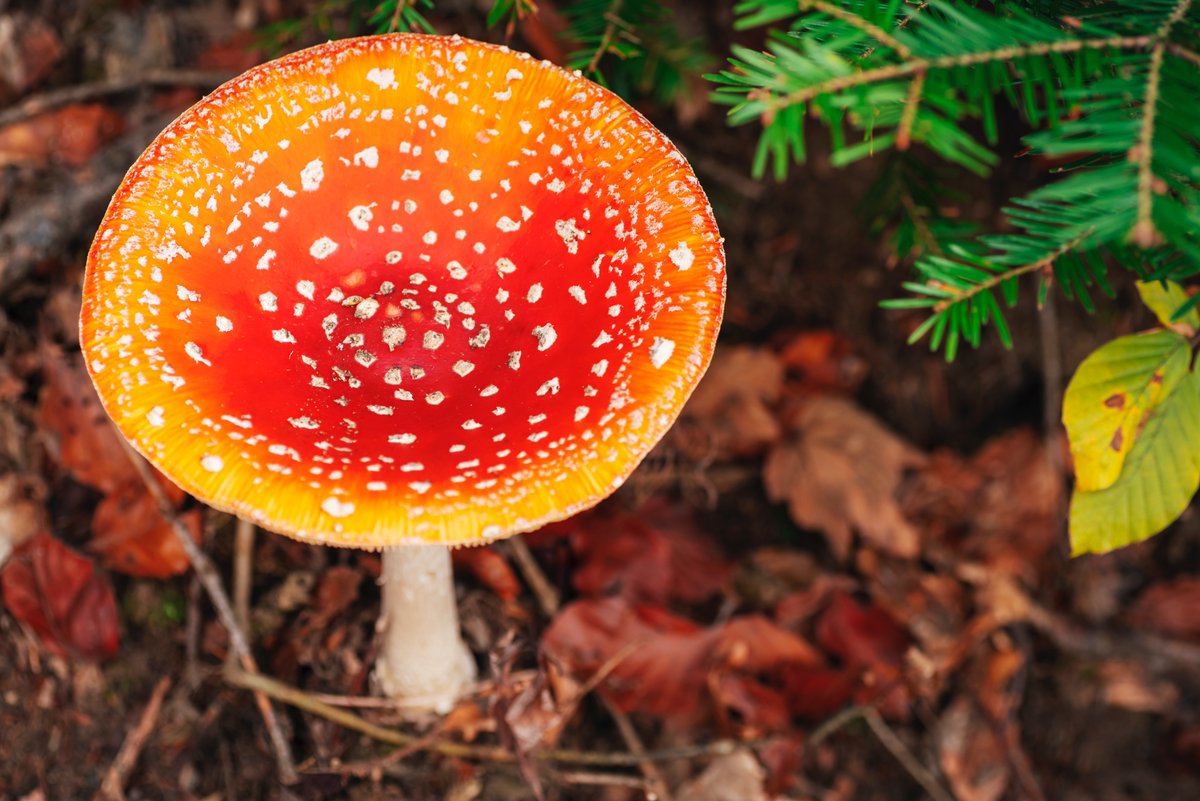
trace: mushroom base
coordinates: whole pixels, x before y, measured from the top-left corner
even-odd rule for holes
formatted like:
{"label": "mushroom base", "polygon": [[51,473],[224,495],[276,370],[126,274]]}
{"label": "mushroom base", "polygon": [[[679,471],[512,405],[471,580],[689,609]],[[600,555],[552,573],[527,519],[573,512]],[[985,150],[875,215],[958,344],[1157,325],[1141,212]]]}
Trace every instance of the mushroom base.
{"label": "mushroom base", "polygon": [[412,711],[447,712],[476,678],[475,662],[461,637],[449,549],[443,545],[408,545],[385,550],[382,554],[382,605],[379,623],[381,646],[375,669],[375,678],[380,691]]}

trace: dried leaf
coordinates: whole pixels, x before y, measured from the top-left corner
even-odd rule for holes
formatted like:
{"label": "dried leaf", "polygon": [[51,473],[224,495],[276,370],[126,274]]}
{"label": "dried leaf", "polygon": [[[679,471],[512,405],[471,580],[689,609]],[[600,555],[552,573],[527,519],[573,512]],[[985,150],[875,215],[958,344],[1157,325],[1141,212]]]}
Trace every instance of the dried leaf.
{"label": "dried leaf", "polygon": [[0,573],[0,585],[5,605],[13,615],[31,628],[51,651],[62,656],[75,656],[87,659],[105,659],[114,656],[118,647],[118,621],[116,604],[111,587],[104,575],[96,573],[91,560],[71,550],[49,534],[42,533],[25,543]]}
{"label": "dried leaf", "polygon": [[1006,791],[1011,779],[1011,771],[1002,741],[981,711],[965,697],[960,697],[940,716],[935,733],[939,763],[956,799],[960,801],[999,801]]}
{"label": "dried leaf", "polygon": [[741,750],[715,758],[702,773],[679,787],[676,796],[680,801],[770,801],[763,786],[766,772],[749,751]]}
{"label": "dried leaf", "polygon": [[521,583],[507,561],[490,546],[459,548],[452,553],[455,570],[468,572],[503,601],[508,602],[515,601],[521,594]]}
{"label": "dried leaf", "polygon": [[62,40],[42,18],[23,13],[0,15],[0,53],[4,54],[0,61],[0,103],[25,92],[43,79],[60,59],[63,53]]}
{"label": "dried leaf", "polygon": [[895,496],[905,469],[922,463],[922,455],[852,403],[833,398],[819,397],[806,401],[798,412],[794,435],[773,448],[765,461],[763,475],[768,496],[775,501],[786,501],[793,520],[801,527],[821,530],[826,536],[834,555],[843,560],[849,556],[853,530],[884,551],[902,557],[916,557],[920,544],[917,531],[903,516]]}
{"label": "dried leaf", "polygon": [[570,544],[580,561],[572,576],[573,584],[580,594],[587,596],[619,594],[631,600],[662,603],[672,599],[695,604],[721,591],[732,570],[712,542],[700,529],[690,508],[652,500],[633,514],[594,514],[577,517],[571,524]]}
{"label": "dried leaf", "polygon": [[55,459],[72,474],[77,481],[108,494],[139,480],[120,437],[104,412],[89,377],[80,365],[64,356],[57,346],[44,341],[39,348],[42,360],[44,384],[39,399],[39,424],[51,437],[48,443]]}
{"label": "dried leaf", "polygon": [[124,127],[124,119],[101,104],[77,104],[35,116],[0,129],[0,165],[25,164],[40,166],[52,162],[60,162],[73,167],[82,167],[105,144],[119,136]]}
{"label": "dried leaf", "polygon": [[854,353],[850,342],[827,330],[814,330],[802,332],[792,337],[782,349],[780,357],[785,366],[797,377],[805,390],[852,394],[857,390],[867,375],[868,367],[865,361]]}
{"label": "dried leaf", "polygon": [[[152,578],[165,578],[186,572],[190,568],[188,558],[171,525],[163,516],[156,501],[139,478],[107,495],[96,508],[92,523],[92,540],[87,547],[100,556],[107,568],[133,576]],[[200,541],[202,524],[199,509],[181,515],[180,520],[196,542]],[[185,496],[181,490],[160,476],[160,484],[174,502],[179,504]]]}
{"label": "dried leaf", "polygon": [[16,473],[7,473],[0,476],[0,566],[4,565],[11,553],[23,543],[35,536],[44,526],[44,513],[42,504],[32,498],[31,480]]}
{"label": "dried leaf", "polygon": [[564,608],[547,629],[542,644],[544,654],[584,681],[601,671],[611,671],[601,686],[621,709],[692,721],[707,719],[714,710],[708,682],[718,674],[740,675],[748,681],[761,674],[780,674],[789,665],[819,665],[821,657],[800,638],[758,616],[741,617],[716,627],[702,628],[657,606],[632,604],[619,597],[581,600]]}
{"label": "dried leaf", "polygon": [[[744,347],[718,348],[708,370],[683,411],[685,419],[695,421],[711,436],[711,447],[718,452],[737,456],[757,453],[780,438],[782,430],[771,408],[779,399],[783,389],[784,369],[778,357],[769,350]],[[711,458],[711,452],[697,455]]]}
{"label": "dried leaf", "polygon": [[1129,622],[1136,627],[1157,631],[1170,636],[1195,639],[1200,638],[1200,577],[1184,577],[1169,581],[1159,582],[1148,588],[1137,600],[1128,615]]}

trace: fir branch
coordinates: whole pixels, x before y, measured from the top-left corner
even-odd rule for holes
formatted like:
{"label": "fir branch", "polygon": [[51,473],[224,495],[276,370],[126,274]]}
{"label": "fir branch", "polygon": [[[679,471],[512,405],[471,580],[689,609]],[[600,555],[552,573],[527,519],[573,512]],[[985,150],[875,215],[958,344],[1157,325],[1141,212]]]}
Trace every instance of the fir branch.
{"label": "fir branch", "polygon": [[936,70],[957,69],[995,63],[1001,64],[1031,57],[1075,53],[1086,50],[1147,49],[1156,42],[1152,35],[1100,37],[1005,47],[986,51],[933,58],[914,57],[902,63],[875,68],[827,80],[781,96],[776,96],[765,90],[750,92],[751,97],[762,102],[764,106],[763,117],[767,119],[787,107],[804,103],[820,96],[837,94],[854,88]]}
{"label": "fir branch", "polygon": [[800,9],[818,11],[858,29],[869,35],[878,42],[894,50],[903,58],[912,58],[912,53],[908,46],[901,42],[878,26],[863,18],[824,0],[799,0]]}
{"label": "fir branch", "polygon": [[902,151],[907,150],[910,144],[913,124],[916,119],[918,109],[925,84],[927,72],[919,72],[910,83],[904,109],[895,136],[895,145],[897,149]]}

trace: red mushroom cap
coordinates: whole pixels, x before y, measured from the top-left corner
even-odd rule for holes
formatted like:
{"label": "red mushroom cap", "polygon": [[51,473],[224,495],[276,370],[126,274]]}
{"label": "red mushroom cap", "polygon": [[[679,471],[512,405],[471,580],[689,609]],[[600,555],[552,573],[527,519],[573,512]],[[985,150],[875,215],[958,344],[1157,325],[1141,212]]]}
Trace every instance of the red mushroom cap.
{"label": "red mushroom cap", "polygon": [[304,541],[369,548],[412,542],[472,543],[526,531],[592,506],[619,486],[672,423],[709,362],[723,309],[725,277],[720,237],[703,192],[680,153],[639,114],[609,92],[567,71],[507,49],[452,37],[393,35],[332,42],[255,68],[212,93],[167,128],[134,165],[112,202],[89,254],[81,326],[82,349],[105,406],[127,438],[161,470],[202,500]]}

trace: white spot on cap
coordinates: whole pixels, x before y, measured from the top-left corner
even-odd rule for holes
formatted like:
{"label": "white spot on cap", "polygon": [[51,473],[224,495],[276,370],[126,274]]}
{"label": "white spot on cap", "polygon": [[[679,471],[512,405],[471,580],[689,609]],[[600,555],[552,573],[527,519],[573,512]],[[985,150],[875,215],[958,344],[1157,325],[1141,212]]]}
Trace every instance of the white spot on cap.
{"label": "white spot on cap", "polygon": [[538,340],[538,351],[545,351],[554,344],[557,338],[557,334],[552,324],[547,324],[539,326],[535,326],[532,331],[532,335]]}
{"label": "white spot on cap", "polygon": [[510,259],[503,257],[497,259],[495,264],[498,272],[501,276],[513,273],[517,269],[515,264]]}
{"label": "white spot on cap", "polygon": [[576,407],[574,414],[574,422],[580,422],[589,414],[589,407],[581,405]]}
{"label": "white spot on cap", "polygon": [[394,444],[411,444],[415,442],[417,438],[414,434],[408,433],[397,434],[389,435],[388,442]]}
{"label": "white spot on cap", "polygon": [[315,240],[310,248],[310,255],[319,260],[323,260],[336,251],[338,245],[335,241],[328,237],[321,237]]}
{"label": "white spot on cap", "polygon": [[204,455],[200,461],[202,466],[206,471],[215,473],[221,471],[224,466],[223,459],[217,455]]}
{"label": "white spot on cap", "polygon": [[554,377],[543,383],[536,392],[536,396],[544,396],[548,394],[556,395],[560,390],[560,383],[558,378]]}
{"label": "white spot on cap", "polygon": [[205,358],[202,350],[200,346],[193,342],[189,341],[185,343],[185,353],[197,362],[208,366],[212,365],[211,361]]}
{"label": "white spot on cap", "polygon": [[314,282],[307,280],[302,280],[296,283],[296,289],[299,294],[309,300],[314,300],[315,286]]}
{"label": "white spot on cap", "polygon": [[479,393],[481,397],[488,397],[497,394],[499,390],[496,385],[492,384],[485,387]]}
{"label": "white spot on cap", "polygon": [[355,508],[355,504],[333,497],[324,500],[321,505],[321,509],[327,514],[335,518],[343,518],[348,516],[354,512]]}
{"label": "white spot on cap", "polygon": [[264,310],[273,312],[277,310],[277,297],[271,292],[266,292],[259,295],[260,304]]}
{"label": "white spot on cap", "polygon": [[158,427],[165,426],[164,407],[160,406],[156,406],[147,412],[146,417],[147,421],[152,425]]}
{"label": "white spot on cap", "polygon": [[458,360],[453,366],[453,371],[461,377],[464,377],[473,371],[475,367],[473,363],[463,360]]}
{"label": "white spot on cap", "polygon": [[314,159],[305,166],[301,171],[301,186],[304,191],[314,191],[318,189],[324,177],[323,165],[321,159]]}
{"label": "white spot on cap", "polygon": [[422,237],[423,242],[428,245],[432,245],[436,243],[437,239],[437,233],[431,230],[426,232]]}
{"label": "white spot on cap", "polygon": [[572,298],[573,298],[582,305],[586,305],[587,301],[585,292],[581,286],[574,285],[568,288],[568,291]]}
{"label": "white spot on cap", "polygon": [[384,382],[390,385],[398,385],[402,383],[403,375],[403,368],[396,366],[388,368],[384,375]]}
{"label": "white spot on cap", "polygon": [[507,366],[513,370],[518,370],[520,367],[521,351],[513,351],[508,354]]}
{"label": "white spot on cap", "polygon": [[441,346],[444,341],[444,337],[441,333],[434,331],[428,331],[424,333],[423,342],[423,347],[428,350],[435,350]]}
{"label": "white spot on cap", "polygon": [[398,86],[394,76],[394,70],[390,68],[380,68],[376,67],[369,70],[366,76],[367,80],[375,84],[382,89],[390,89]]}
{"label": "white spot on cap", "polygon": [[657,368],[661,368],[669,360],[675,349],[675,343],[673,340],[659,337],[655,337],[650,348],[650,356],[652,364]]}
{"label": "white spot on cap", "polygon": [[382,331],[382,337],[383,341],[391,350],[400,345],[406,340],[406,332],[403,326],[399,325],[392,325],[390,326],[385,326]]}
{"label": "white spot on cap", "polygon": [[217,315],[215,318],[215,322],[217,329],[221,332],[228,332],[232,330],[233,326],[232,322],[228,317]]}
{"label": "white spot on cap", "polygon": [[369,297],[364,299],[355,306],[354,315],[358,319],[362,320],[371,319],[380,307],[379,301],[372,297]]}
{"label": "white spot on cap", "polygon": [[453,202],[454,198],[453,194],[447,189],[443,189],[439,194],[439,200],[444,204],[449,204]]}
{"label": "white spot on cap", "polygon": [[465,430],[473,430],[481,428],[482,424],[477,421],[472,419],[469,419],[462,423],[462,428]]}
{"label": "white spot on cap", "polygon": [[612,341],[613,337],[606,331],[601,331],[601,332],[592,343],[593,348],[597,348]]}
{"label": "white spot on cap", "polygon": [[390,406],[374,404],[368,404],[367,409],[375,414],[383,416],[391,416],[394,412],[394,408]]}
{"label": "white spot on cap", "polygon": [[361,165],[372,169],[378,166],[379,161],[378,150],[375,146],[371,146],[355,154],[352,161],[356,165]]}
{"label": "white spot on cap", "polygon": [[530,286],[527,295],[527,302],[534,303],[539,301],[543,293],[543,286],[539,283],[535,283]]}
{"label": "white spot on cap", "polygon": [[563,220],[559,220],[555,222],[555,230],[562,239],[566,246],[569,253],[575,255],[578,251],[578,241],[586,238],[586,233],[576,226],[576,222],[574,218]]}
{"label": "white spot on cap", "polygon": [[516,232],[520,227],[520,223],[505,215],[499,218],[496,225],[503,232]]}
{"label": "white spot on cap", "polygon": [[425,396],[425,400],[429,405],[433,405],[435,406],[441,404],[445,399],[445,395],[439,391],[434,391],[436,392],[429,393]]}
{"label": "white spot on cap", "polygon": [[373,213],[371,207],[366,205],[358,205],[351,209],[348,216],[352,224],[357,230],[366,231],[370,229],[370,223],[373,218]]}
{"label": "white spot on cap", "polygon": [[270,268],[271,262],[277,254],[274,250],[270,249],[264,252],[257,262],[256,269],[261,270],[266,270]]}
{"label": "white spot on cap", "polygon": [[292,333],[286,329],[280,329],[272,330],[272,336],[275,341],[283,343],[295,343],[296,340]]}
{"label": "white spot on cap", "polygon": [[692,267],[695,259],[694,255],[688,246],[686,242],[680,242],[676,247],[669,252],[669,257],[678,269],[685,271]]}
{"label": "white spot on cap", "polygon": [[288,418],[288,422],[295,428],[312,430],[319,429],[319,424],[311,418],[303,415],[302,417]]}

